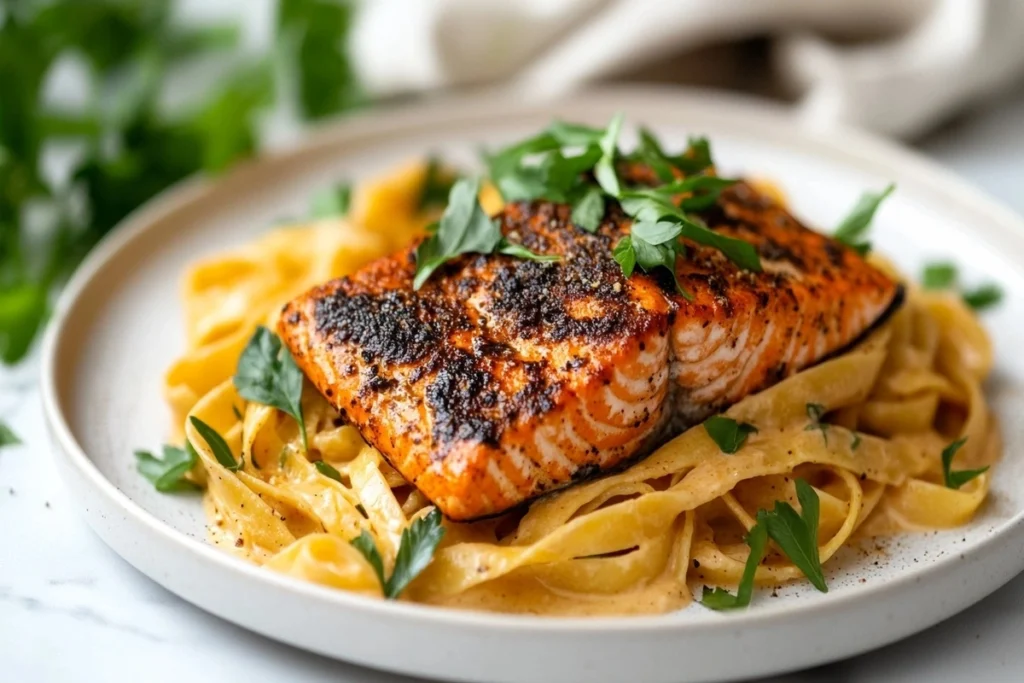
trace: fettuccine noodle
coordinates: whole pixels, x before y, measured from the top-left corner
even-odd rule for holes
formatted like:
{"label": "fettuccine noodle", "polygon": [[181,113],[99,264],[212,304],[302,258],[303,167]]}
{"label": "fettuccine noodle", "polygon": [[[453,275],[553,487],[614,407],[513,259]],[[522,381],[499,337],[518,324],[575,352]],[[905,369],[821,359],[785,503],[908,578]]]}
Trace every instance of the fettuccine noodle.
{"label": "fettuccine noodle", "polygon": [[[445,523],[448,531],[432,562],[401,597],[429,604],[539,614],[610,614],[663,612],[686,606],[696,585],[736,586],[749,550],[743,539],[758,511],[781,499],[797,505],[794,482],[801,477],[814,486],[820,500],[819,551],[823,564],[858,538],[904,531],[954,527],[970,521],[988,495],[991,470],[956,490],[944,486],[939,452],[955,438],[968,437],[956,460],[960,469],[993,463],[1001,446],[980,386],[993,365],[990,341],[972,312],[954,294],[911,291],[903,309],[856,348],[793,376],[732,406],[725,415],[759,428],[736,454],[725,455],[698,424],[629,469],[546,496],[522,512],[468,524]],[[408,242],[432,217],[417,214],[416,204],[426,168],[415,163],[357,189],[350,217],[278,229],[251,245],[193,266],[184,281],[188,350],[166,373],[166,395],[180,429],[193,414],[219,431],[244,464],[237,473],[225,469],[190,425],[183,432],[198,451],[202,466],[189,476],[205,484],[211,541],[269,569],[336,588],[380,597],[381,588],[368,562],[348,542],[365,530],[374,535],[386,567],[393,565],[403,530],[430,506],[308,383],[302,400],[310,452],[304,453],[295,420],[280,411],[240,399],[231,381],[240,352],[257,324],[273,326],[282,304],[315,284],[350,273]],[[775,550],[756,571],[756,584],[769,587],[802,578],[801,571]],[[806,405],[821,404],[828,410],[828,427],[808,430]],[[321,473],[312,462],[322,459],[339,471],[341,483]],[[484,206],[495,212],[501,200],[485,189]]]}

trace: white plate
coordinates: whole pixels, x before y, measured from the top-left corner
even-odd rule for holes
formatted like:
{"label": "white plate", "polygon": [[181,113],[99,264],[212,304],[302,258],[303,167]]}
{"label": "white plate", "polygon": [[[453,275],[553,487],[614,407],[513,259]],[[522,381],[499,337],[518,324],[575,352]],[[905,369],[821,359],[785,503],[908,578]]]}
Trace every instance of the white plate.
{"label": "white plate", "polygon": [[[721,680],[811,666],[889,643],[935,623],[979,600],[1024,568],[1024,425],[1024,357],[1019,348],[1024,326],[1024,225],[1021,220],[952,176],[908,152],[858,132],[808,132],[770,105],[702,93],[618,88],[577,96],[561,104],[514,104],[490,94],[394,112],[378,112],[322,130],[293,151],[249,164],[216,183],[189,182],[146,206],[93,252],[65,291],[45,342],[42,393],[61,471],[94,529],[121,555],[160,584],[202,608],[254,631],[328,656],[403,673],[467,680],[524,681],[637,681]],[[875,245],[912,273],[930,258],[953,258],[964,267],[967,280],[992,279],[1004,286],[1008,300],[987,320],[995,339],[999,371],[988,389],[1006,433],[1006,460],[997,468],[992,498],[973,525],[951,532],[903,537],[883,555],[853,555],[829,571],[830,592],[822,595],[801,585],[786,587],[776,599],[759,592],[751,609],[741,613],[714,613],[697,605],[676,614],[638,618],[548,619],[461,612],[363,598],[301,582],[246,564],[205,544],[203,514],[196,497],[159,495],[135,471],[133,448],[158,446],[168,431],[168,413],[161,399],[161,373],[184,346],[177,284],[188,261],[251,240],[282,216],[303,214],[311,192],[333,180],[367,175],[433,150],[469,163],[479,143],[494,144],[536,131],[555,117],[602,124],[618,110],[653,127],[674,147],[695,132],[711,136],[720,166],[728,173],[767,176],[781,182],[797,214],[820,226],[834,225],[863,190],[895,180],[900,187],[878,215],[873,234]]]}

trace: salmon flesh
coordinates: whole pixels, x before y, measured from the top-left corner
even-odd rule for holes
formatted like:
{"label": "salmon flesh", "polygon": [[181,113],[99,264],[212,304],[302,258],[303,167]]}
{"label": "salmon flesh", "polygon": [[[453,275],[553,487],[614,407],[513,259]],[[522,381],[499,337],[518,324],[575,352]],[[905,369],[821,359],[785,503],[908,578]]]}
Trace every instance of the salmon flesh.
{"label": "salmon flesh", "polygon": [[763,272],[742,271],[717,250],[688,243],[688,257],[677,261],[677,276],[692,301],[677,293],[669,272],[625,276],[612,256],[612,246],[630,231],[630,219],[612,205],[595,235],[573,226],[570,206],[543,201],[508,204],[499,216],[503,234],[537,253],[560,255],[558,262],[542,263],[498,255],[463,255],[443,267],[419,290],[414,292],[415,245],[373,263],[356,274],[321,285],[284,306],[278,328],[301,368],[321,393],[409,481],[453,520],[466,521],[498,514],[542,494],[623,465],[737,401],[852,345],[901,304],[903,288],[851,249],[804,226],[780,206],[743,181],[723,191],[716,206],[699,214],[712,230],[753,244],[761,257]]}

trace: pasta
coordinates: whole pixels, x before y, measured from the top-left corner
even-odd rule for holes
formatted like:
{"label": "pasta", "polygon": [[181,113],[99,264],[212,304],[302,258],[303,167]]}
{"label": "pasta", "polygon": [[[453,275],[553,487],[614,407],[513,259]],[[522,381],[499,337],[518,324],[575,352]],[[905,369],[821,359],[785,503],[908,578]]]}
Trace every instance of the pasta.
{"label": "pasta", "polygon": [[[432,562],[403,595],[404,599],[444,606],[551,615],[653,613],[679,609],[690,602],[692,588],[701,584],[731,587],[739,583],[749,550],[743,535],[754,526],[756,512],[782,500],[797,505],[795,479],[809,481],[820,499],[819,552],[823,564],[856,539],[905,531],[954,527],[969,522],[987,497],[992,473],[987,471],[958,489],[945,487],[940,452],[955,438],[967,439],[956,460],[959,468],[992,464],[1001,453],[998,432],[980,387],[992,366],[992,346],[974,314],[955,295],[913,290],[897,315],[854,349],[797,374],[732,406],[724,415],[758,427],[737,453],[726,456],[698,424],[626,470],[546,496],[522,512],[467,524],[446,523],[447,533]],[[423,164],[412,164],[357,189],[350,218],[277,229],[248,247],[195,265],[184,279],[187,351],[166,373],[166,395],[177,425],[198,453],[201,464],[190,476],[205,485],[211,542],[269,569],[332,587],[374,596],[383,594],[373,568],[349,542],[365,531],[374,537],[386,567],[393,566],[404,529],[430,506],[308,383],[301,400],[310,453],[303,451],[297,423],[279,410],[240,399],[231,380],[241,350],[257,324],[272,325],[281,305],[314,284],[349,273],[408,241],[433,217],[417,214],[416,199],[425,171]],[[771,586],[802,578],[802,572],[777,550],[771,550],[754,575],[757,586]],[[236,471],[227,470],[186,418],[196,416],[220,432],[243,465]],[[827,424],[816,425],[808,418],[807,405],[820,404],[829,415]],[[332,479],[315,466],[317,459],[331,465],[340,476]],[[500,200],[486,188],[485,207],[495,210]]]}

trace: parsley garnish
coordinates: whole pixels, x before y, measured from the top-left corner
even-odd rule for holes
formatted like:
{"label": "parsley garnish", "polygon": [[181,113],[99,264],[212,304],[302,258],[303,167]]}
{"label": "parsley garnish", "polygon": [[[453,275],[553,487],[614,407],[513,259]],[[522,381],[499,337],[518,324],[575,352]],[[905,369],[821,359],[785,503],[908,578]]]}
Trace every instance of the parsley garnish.
{"label": "parsley garnish", "polygon": [[819,499],[812,487],[801,478],[795,481],[798,500],[801,506],[801,513],[797,514],[793,507],[787,502],[777,500],[772,511],[759,510],[757,521],[766,525],[768,534],[784,553],[805,575],[820,592],[828,592],[820,560],[817,537],[819,518]]}
{"label": "parsley garnish", "polygon": [[325,476],[339,482],[342,481],[339,471],[334,467],[328,463],[322,460],[314,461],[314,465],[319,472]]}
{"label": "parsley garnish", "polygon": [[890,183],[881,193],[864,192],[847,217],[838,225],[833,237],[863,255],[870,251],[870,243],[863,240],[865,236],[877,210],[884,199],[888,197],[895,189],[895,183]]}
{"label": "parsley garnish", "polygon": [[[705,175],[677,178],[674,168],[695,175],[712,167],[710,147],[704,138],[692,139],[687,152],[677,157],[668,157],[650,130],[640,129],[640,147],[628,158],[649,164],[662,184],[655,187],[624,187],[615,167],[620,155],[617,144],[623,118],[620,113],[603,129],[555,121],[547,130],[486,157],[490,175],[506,201],[528,201],[540,199],[572,205],[572,221],[585,231],[594,232],[599,227],[609,200],[618,200],[624,211],[634,222],[630,234],[615,244],[613,255],[627,277],[639,266],[645,273],[663,267],[675,275],[676,258],[686,254],[682,240],[687,239],[717,249],[741,268],[760,272],[760,258],[752,244],[711,231],[687,213],[708,208],[715,203],[721,190],[736,181]],[[677,281],[677,290],[685,296],[689,296]],[[673,225],[670,231],[663,223]]]}
{"label": "parsley garnish", "polygon": [[438,158],[434,156],[430,156],[427,164],[423,186],[418,203],[418,210],[422,212],[429,209],[444,206],[456,179],[455,174],[448,172]]}
{"label": "parsley garnish", "polygon": [[817,538],[820,510],[819,498],[813,488],[803,478],[795,481],[797,496],[802,512],[798,514],[788,502],[776,501],[773,511],[758,510],[756,523],[747,534],[745,541],[751,547],[736,596],[721,588],[717,588],[713,591],[705,586],[701,604],[716,610],[730,609],[747,606],[751,599],[756,569],[764,555],[767,537],[771,538],[786,556],[808,579],[820,592],[828,592],[820,559]]}
{"label": "parsley garnish", "polygon": [[230,448],[221,435],[209,425],[195,416],[190,416],[190,422],[211,449],[215,457],[220,464],[230,471],[237,471],[242,468],[243,464],[242,458],[236,461]]}
{"label": "parsley garnish", "polygon": [[1002,291],[997,285],[989,284],[980,287],[974,290],[970,290],[962,293],[962,297],[965,303],[973,309],[979,311],[987,309],[1001,302],[1003,295]]}
{"label": "parsley garnish", "polygon": [[748,423],[740,423],[733,419],[722,416],[713,416],[705,421],[703,425],[707,433],[724,453],[734,454],[742,447],[749,435],[758,431],[756,427]]}
{"label": "parsley garnish", "polygon": [[854,451],[858,449],[862,442],[862,436],[857,432],[853,432],[853,436],[851,441],[850,448]]}
{"label": "parsley garnish", "polygon": [[385,581],[383,561],[372,535],[364,529],[358,538],[351,540],[352,545],[361,552],[373,568],[381,584],[384,596],[389,599],[396,599],[408,585],[429,563],[445,532],[440,511],[434,508],[428,514],[413,521],[402,533],[400,544],[391,576]]}
{"label": "parsley garnish", "polygon": [[942,451],[941,456],[945,486],[951,489],[957,490],[965,484],[979,476],[988,470],[988,466],[983,467],[976,469],[952,471],[951,467],[954,456],[965,443],[968,437],[964,437],[951,443]]}
{"label": "parsley garnish", "polygon": [[923,288],[935,290],[948,289],[955,287],[958,277],[958,269],[954,264],[946,262],[927,264],[924,269],[921,280]]}
{"label": "parsley garnish", "polygon": [[810,422],[805,428],[805,431],[820,430],[826,446],[828,443],[827,424],[820,421],[826,412],[825,406],[815,403],[806,403],[806,412]]}
{"label": "parsley garnish", "polygon": [[17,435],[5,422],[0,421],[0,448],[8,446],[17,445],[23,443]]}
{"label": "parsley garnish", "polygon": [[239,395],[246,400],[280,409],[297,420],[304,448],[308,453],[307,437],[301,403],[303,376],[290,353],[275,334],[263,326],[258,326],[240,356],[233,381]]}
{"label": "parsley garnish", "polygon": [[473,253],[498,253],[536,261],[557,261],[557,256],[535,254],[521,245],[509,242],[502,236],[498,222],[485,213],[478,199],[479,181],[462,179],[453,185],[447,206],[434,232],[418,246],[416,254],[417,268],[413,283],[414,289],[419,289],[437,268],[460,254]]}
{"label": "parsley garnish", "polygon": [[[940,290],[944,289],[953,290],[958,289],[959,272],[955,264],[945,262],[926,265],[922,274],[922,286],[927,289]],[[975,310],[981,311],[997,304],[1002,300],[1003,292],[996,284],[985,284],[973,290],[961,291],[961,297],[968,306]]]}
{"label": "parsley garnish", "polygon": [[720,587],[711,590],[708,586],[704,586],[701,604],[715,610],[722,610],[740,608],[748,606],[752,597],[756,570],[764,555],[767,543],[767,527],[759,521],[750,530],[745,537],[745,542],[750,548],[742,576],[735,595]]}
{"label": "parsley garnish", "polygon": [[191,444],[186,442],[186,449],[170,445],[164,445],[162,449],[162,458],[158,458],[148,451],[137,450],[134,454],[137,459],[137,471],[154,485],[157,491],[168,492],[191,490],[198,490],[200,486],[184,477],[198,463],[198,456]]}
{"label": "parsley garnish", "polygon": [[313,218],[322,218],[343,217],[347,215],[351,207],[352,187],[351,183],[344,182],[315,194],[311,204],[311,214]]}

